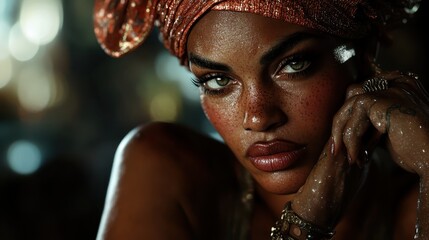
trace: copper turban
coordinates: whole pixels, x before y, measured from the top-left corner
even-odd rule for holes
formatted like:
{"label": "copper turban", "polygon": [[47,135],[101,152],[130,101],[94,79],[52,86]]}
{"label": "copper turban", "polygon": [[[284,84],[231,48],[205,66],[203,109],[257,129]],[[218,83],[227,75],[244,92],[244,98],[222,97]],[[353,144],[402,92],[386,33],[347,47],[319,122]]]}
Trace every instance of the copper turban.
{"label": "copper turban", "polygon": [[155,25],[159,27],[166,48],[174,55],[180,59],[182,64],[186,64],[186,44],[189,31],[195,22],[205,13],[210,10],[221,10],[245,12],[253,13],[323,31],[327,33],[346,38],[354,39],[363,37],[376,27],[384,26],[401,21],[412,14],[417,10],[421,0],[95,0],[94,19],[96,37],[105,51],[111,56],[118,57],[138,47],[148,36]]}

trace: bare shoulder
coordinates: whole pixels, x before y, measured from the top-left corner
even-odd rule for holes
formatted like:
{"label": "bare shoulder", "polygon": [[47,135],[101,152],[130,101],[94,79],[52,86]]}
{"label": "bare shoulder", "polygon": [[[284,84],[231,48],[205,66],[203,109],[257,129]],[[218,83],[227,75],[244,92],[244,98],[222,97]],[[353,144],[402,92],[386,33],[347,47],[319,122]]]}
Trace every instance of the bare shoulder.
{"label": "bare shoulder", "polygon": [[[227,176],[229,172],[235,164],[235,160],[232,153],[226,145],[214,139],[184,126],[170,123],[155,122],[137,128],[130,132],[121,143],[119,147],[115,158],[124,165],[130,164],[147,165],[146,167],[152,170],[157,170],[164,174],[157,174],[150,179],[158,179],[162,182],[165,178],[165,173],[169,172],[172,177],[177,175],[178,179],[186,180],[192,178],[210,181],[214,178],[218,181]],[[222,176],[216,173],[224,173]],[[178,181],[177,185],[183,182]]]}
{"label": "bare shoulder", "polygon": [[227,147],[222,143],[185,127],[174,124],[164,123],[152,123],[137,128],[130,132],[121,143],[116,153],[107,195],[105,208],[99,230],[98,239],[188,239],[199,238],[201,234],[210,230],[214,231],[219,221],[216,207],[228,191],[234,191],[235,182],[234,163],[233,156]]}

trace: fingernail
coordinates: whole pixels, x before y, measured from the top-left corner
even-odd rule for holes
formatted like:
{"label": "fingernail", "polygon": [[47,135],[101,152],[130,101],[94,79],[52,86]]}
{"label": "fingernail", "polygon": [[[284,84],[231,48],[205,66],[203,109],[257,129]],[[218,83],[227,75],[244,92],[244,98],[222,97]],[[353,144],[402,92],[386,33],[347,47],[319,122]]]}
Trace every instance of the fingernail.
{"label": "fingernail", "polygon": [[335,142],[333,137],[332,136],[330,140],[331,142],[330,150],[331,152],[331,156],[334,156],[335,150]]}

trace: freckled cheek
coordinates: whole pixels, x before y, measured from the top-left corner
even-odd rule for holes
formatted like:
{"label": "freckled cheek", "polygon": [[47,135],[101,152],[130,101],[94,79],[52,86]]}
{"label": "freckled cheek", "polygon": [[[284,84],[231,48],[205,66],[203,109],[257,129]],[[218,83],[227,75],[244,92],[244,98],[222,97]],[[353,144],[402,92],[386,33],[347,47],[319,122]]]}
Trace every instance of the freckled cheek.
{"label": "freckled cheek", "polygon": [[214,101],[204,97],[201,98],[201,104],[206,115],[208,119],[223,138],[230,138],[230,134],[237,130],[239,126],[239,122],[238,118],[239,118],[238,110],[234,108],[234,105],[228,104],[227,105],[228,101]]}
{"label": "freckled cheek", "polygon": [[334,115],[337,111],[344,101],[343,93],[346,89],[331,86],[327,85],[321,85],[310,89],[305,93],[303,93],[300,102],[295,106],[298,106],[297,112],[301,115],[299,118],[303,120],[302,123],[312,132],[321,134],[322,131],[324,136],[325,135],[330,133],[332,121]]}

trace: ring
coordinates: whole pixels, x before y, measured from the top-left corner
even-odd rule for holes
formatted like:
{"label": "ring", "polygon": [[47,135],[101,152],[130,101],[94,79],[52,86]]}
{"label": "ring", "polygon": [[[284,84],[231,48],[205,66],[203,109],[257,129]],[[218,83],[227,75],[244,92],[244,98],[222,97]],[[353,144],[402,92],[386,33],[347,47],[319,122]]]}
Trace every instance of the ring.
{"label": "ring", "polygon": [[373,92],[378,91],[384,90],[388,89],[388,82],[386,79],[379,77],[376,77],[369,79],[364,82],[362,87],[365,93]]}

